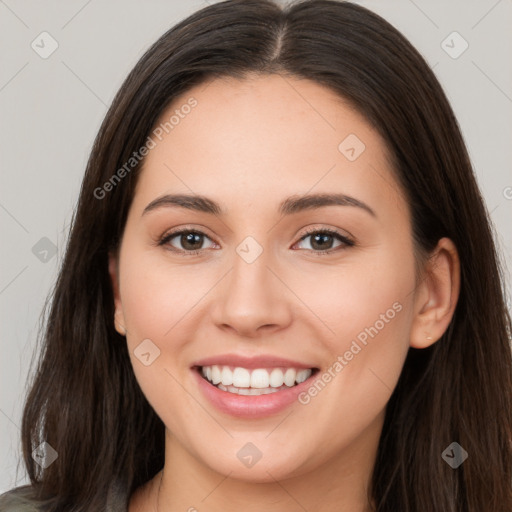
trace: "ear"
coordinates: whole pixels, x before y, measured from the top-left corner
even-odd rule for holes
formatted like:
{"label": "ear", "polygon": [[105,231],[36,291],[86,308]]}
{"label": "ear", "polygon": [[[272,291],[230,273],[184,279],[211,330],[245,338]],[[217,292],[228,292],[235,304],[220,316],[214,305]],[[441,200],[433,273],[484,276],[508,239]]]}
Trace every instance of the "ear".
{"label": "ear", "polygon": [[109,252],[109,271],[113,292],[115,309],[114,320],[116,331],[123,336],[126,335],[125,321],[120,295],[118,268],[118,257],[113,252]]}
{"label": "ear", "polygon": [[415,292],[414,313],[410,336],[410,346],[416,348],[425,348],[436,342],[445,332],[453,316],[459,295],[460,287],[460,263],[457,249],[449,238],[441,238],[426,265],[424,271],[424,275]]}

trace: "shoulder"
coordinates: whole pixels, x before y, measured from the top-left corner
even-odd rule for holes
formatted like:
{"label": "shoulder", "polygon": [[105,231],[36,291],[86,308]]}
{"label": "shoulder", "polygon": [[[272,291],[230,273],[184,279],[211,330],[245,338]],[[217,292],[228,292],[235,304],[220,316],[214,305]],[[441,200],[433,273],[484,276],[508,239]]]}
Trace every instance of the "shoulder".
{"label": "shoulder", "polygon": [[[0,495],[0,512],[42,512],[48,509],[48,506],[52,500],[44,501],[35,499],[35,494],[33,486],[29,485],[17,487],[6,492]],[[109,490],[105,512],[125,512],[128,510],[129,494],[124,486],[121,485],[117,482],[113,482]]]}
{"label": "shoulder", "polygon": [[3,494],[0,494],[0,512],[38,512],[41,510],[36,502],[32,497],[32,490],[31,486],[21,486],[8,491]]}

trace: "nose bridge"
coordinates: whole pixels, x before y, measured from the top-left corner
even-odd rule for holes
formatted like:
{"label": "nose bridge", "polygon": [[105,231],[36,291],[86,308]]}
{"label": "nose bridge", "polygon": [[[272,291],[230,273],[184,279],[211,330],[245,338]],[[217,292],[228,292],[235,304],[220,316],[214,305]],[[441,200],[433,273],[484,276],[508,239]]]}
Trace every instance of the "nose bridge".
{"label": "nose bridge", "polygon": [[231,280],[230,285],[236,288],[236,292],[246,290],[250,294],[258,294],[266,288],[267,293],[270,285],[268,282],[270,272],[268,268],[272,264],[268,248],[264,248],[263,243],[258,242],[254,237],[248,235],[235,249],[236,254],[233,258],[233,269],[231,273]]}
{"label": "nose bridge", "polygon": [[233,269],[231,273],[229,286],[230,290],[230,298],[237,299],[238,307],[244,309],[253,308],[258,308],[261,312],[265,311],[273,301],[272,295],[276,292],[274,283],[270,283],[272,275],[268,268],[272,263],[270,256],[270,251],[266,250],[254,237],[247,237],[236,247],[236,254],[233,259]]}
{"label": "nose bridge", "polygon": [[285,325],[290,320],[290,309],[287,304],[287,296],[282,283],[274,275],[270,269],[276,266],[271,251],[264,248],[263,244],[257,241],[255,237],[247,236],[236,248],[232,260],[232,268],[221,291],[221,296],[217,302],[218,306],[215,320],[219,325],[230,326],[241,334],[248,335],[254,335],[260,326],[272,326],[276,327]]}

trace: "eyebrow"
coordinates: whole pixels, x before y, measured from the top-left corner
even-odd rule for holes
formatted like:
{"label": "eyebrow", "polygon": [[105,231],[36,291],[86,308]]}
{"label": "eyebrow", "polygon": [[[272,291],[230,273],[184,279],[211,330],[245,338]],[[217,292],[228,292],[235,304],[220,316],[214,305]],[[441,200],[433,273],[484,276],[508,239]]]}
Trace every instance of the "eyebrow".
{"label": "eyebrow", "polygon": [[[308,210],[316,209],[327,206],[350,206],[359,208],[369,213],[372,217],[378,217],[373,209],[363,202],[355,198],[343,194],[329,193],[323,194],[312,194],[300,196],[291,196],[281,202],[277,212],[282,215],[289,215]],[[182,194],[167,194],[155,199],[146,206],[142,214],[143,215],[149,212],[162,207],[178,207],[220,216],[225,215],[225,212],[217,202],[205,196],[200,195]]]}

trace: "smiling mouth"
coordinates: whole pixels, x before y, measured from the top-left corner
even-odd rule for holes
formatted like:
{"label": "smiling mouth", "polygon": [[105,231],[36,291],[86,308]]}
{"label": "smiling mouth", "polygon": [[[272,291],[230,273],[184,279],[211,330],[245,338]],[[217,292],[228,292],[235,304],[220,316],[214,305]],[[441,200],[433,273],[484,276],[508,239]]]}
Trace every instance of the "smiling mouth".
{"label": "smiling mouth", "polygon": [[211,366],[197,366],[195,368],[203,378],[213,386],[223,391],[234,394],[255,396],[274,393],[295,387],[314,376],[319,370],[318,368],[312,368],[308,369],[288,367],[265,368],[249,369],[225,365],[213,365]]}

